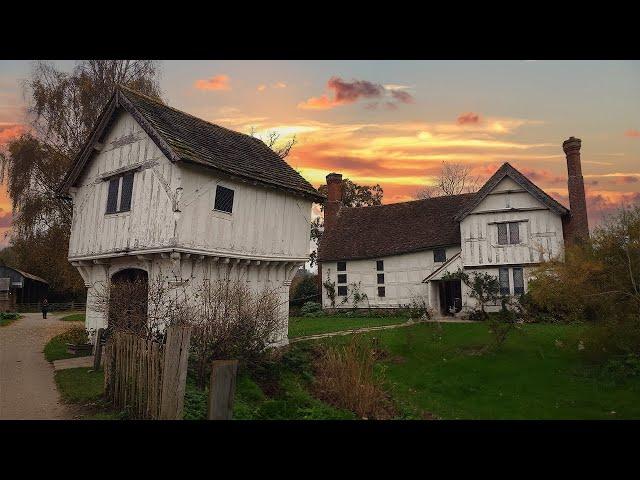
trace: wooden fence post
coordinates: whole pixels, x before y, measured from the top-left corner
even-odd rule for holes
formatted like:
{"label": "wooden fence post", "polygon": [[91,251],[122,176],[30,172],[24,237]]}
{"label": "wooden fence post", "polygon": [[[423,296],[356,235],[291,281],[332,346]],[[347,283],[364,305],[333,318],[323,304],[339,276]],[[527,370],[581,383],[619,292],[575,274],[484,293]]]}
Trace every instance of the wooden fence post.
{"label": "wooden fence post", "polygon": [[186,382],[188,355],[190,341],[191,331],[190,327],[179,327],[173,326],[167,328],[166,342],[164,348],[164,361],[162,373],[162,381],[160,415],[161,420],[182,420]]}
{"label": "wooden fence post", "polygon": [[94,347],[94,359],[93,370],[95,371],[99,370],[100,366],[101,359],[102,353],[102,340],[104,333],[104,328],[99,328],[96,335],[96,339]]}
{"label": "wooden fence post", "polygon": [[208,420],[229,420],[232,418],[234,398],[236,385],[236,377],[238,366],[238,360],[223,360],[212,362],[212,368],[209,389]]}

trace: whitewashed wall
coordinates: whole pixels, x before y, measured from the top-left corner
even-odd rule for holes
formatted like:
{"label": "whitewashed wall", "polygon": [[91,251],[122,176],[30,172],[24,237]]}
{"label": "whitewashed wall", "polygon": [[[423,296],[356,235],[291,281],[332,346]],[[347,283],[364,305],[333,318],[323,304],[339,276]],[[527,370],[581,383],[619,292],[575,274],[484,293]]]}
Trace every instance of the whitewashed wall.
{"label": "whitewashed wall", "polygon": [[[181,166],[183,191],[180,203],[181,214],[179,218],[177,231],[179,244],[193,249],[240,254],[257,258],[290,258],[307,259],[309,252],[309,224],[311,220],[311,202],[300,197],[287,194],[277,190],[221,179],[212,172],[199,167]],[[235,190],[232,214],[213,210],[217,184]]]}
{"label": "whitewashed wall", "polygon": [[[337,295],[338,288],[337,277],[338,273],[347,273],[347,285],[361,282],[360,291],[366,293],[371,307],[386,308],[396,308],[408,305],[414,297],[423,297],[426,301],[429,297],[429,285],[422,282],[428,275],[441,266],[443,262],[434,263],[433,249],[419,252],[393,256],[359,260],[346,260],[346,272],[337,272],[337,262],[322,262],[323,283],[328,277],[336,284],[336,308],[347,308],[353,306],[352,296],[347,297],[347,303],[341,303],[345,298]],[[331,302],[327,295],[326,289],[322,288],[322,302],[324,308],[331,308]],[[446,250],[446,258],[449,259],[459,251],[459,246],[448,246]],[[376,271],[376,260],[384,260],[384,272]],[[384,285],[377,284],[377,273],[384,273],[385,277]],[[385,286],[385,297],[378,297],[378,286]],[[367,307],[366,301],[358,306]]]}
{"label": "whitewashed wall", "polygon": [[[548,260],[552,257],[561,257],[563,250],[563,236],[561,217],[547,209],[543,204],[526,192],[512,193],[499,193],[508,190],[523,190],[518,184],[506,176],[491,193],[460,223],[462,244],[462,258],[464,267],[515,264],[529,264]],[[496,222],[520,221],[527,220],[520,224],[520,245],[498,245],[498,232]],[[502,210],[508,208],[526,208],[535,210],[516,212],[490,212],[494,210]]]}
{"label": "whitewashed wall", "polygon": [[[93,157],[76,183],[78,189],[74,196],[73,218],[69,248],[69,258],[121,252],[127,250],[174,245],[174,220],[171,200],[162,182],[166,182],[169,189],[174,192],[180,183],[178,167],[166,158],[151,139],[128,113],[120,113],[104,141],[104,149]],[[156,162],[155,166],[135,173],[131,209],[127,212],[105,215],[108,192],[108,181],[102,181],[100,177],[128,166],[138,165],[147,162]]]}

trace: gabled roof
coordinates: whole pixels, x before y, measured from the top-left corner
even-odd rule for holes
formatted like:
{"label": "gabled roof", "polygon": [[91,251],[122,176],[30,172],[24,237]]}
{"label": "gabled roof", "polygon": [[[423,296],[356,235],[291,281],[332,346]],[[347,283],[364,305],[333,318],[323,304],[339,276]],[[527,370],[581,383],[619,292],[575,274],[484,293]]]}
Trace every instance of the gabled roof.
{"label": "gabled roof", "polygon": [[375,258],[426,250],[436,247],[460,244],[460,231],[459,224],[454,218],[458,211],[472,199],[475,194],[462,194],[370,207],[341,208],[333,228],[326,231],[321,238],[318,250],[318,260],[322,262],[340,260]]}
{"label": "gabled roof", "polygon": [[480,203],[498,184],[502,180],[506,177],[509,177],[535,198],[552,211],[560,215],[566,215],[570,211],[538,187],[525,176],[507,162],[505,162],[483,186],[476,194],[474,198],[464,206],[456,216],[455,219],[460,222],[463,219],[477,207]]}
{"label": "gabled roof", "polygon": [[5,265],[1,267],[6,268],[12,270],[16,272],[22,276],[29,279],[48,284],[50,282],[48,282],[42,278],[24,271],[20,270],[16,268]]}
{"label": "gabled roof", "polygon": [[239,180],[276,188],[299,195],[316,202],[324,201],[324,197],[307,181],[263,142],[255,138],[208,122],[166,105],[155,99],[139,93],[120,85],[101,114],[95,127],[81,151],[74,160],[62,184],[59,188],[59,192],[66,192],[81,173],[92,154],[94,147],[104,135],[118,110],[123,109],[130,113],[166,156],[173,162],[184,161],[211,168],[228,176]]}

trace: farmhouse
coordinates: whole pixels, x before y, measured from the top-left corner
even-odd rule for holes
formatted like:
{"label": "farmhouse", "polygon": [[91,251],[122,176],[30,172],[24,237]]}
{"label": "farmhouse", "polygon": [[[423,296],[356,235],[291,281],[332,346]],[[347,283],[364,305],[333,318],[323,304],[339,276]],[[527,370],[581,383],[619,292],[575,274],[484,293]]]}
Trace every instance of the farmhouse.
{"label": "farmhouse", "polygon": [[173,284],[198,285],[204,280],[230,279],[246,282],[254,292],[266,288],[277,291],[281,301],[282,328],[273,343],[287,343],[288,296],[290,282],[296,271],[308,258],[311,204],[324,199],[308,182],[260,140],[207,122],[124,87],[118,87],[110,99],[82,150],[75,159],[59,191],[73,200],[73,215],[68,258],[81,274],[87,288],[86,328],[91,332],[106,325],[104,314],[94,309],[98,285],[134,278],[148,282],[160,278]]}
{"label": "farmhouse", "polygon": [[584,187],[580,159],[580,139],[571,137],[562,144],[567,160],[570,210],[561,205],[508,163],[503,164],[477,193],[455,195],[372,207],[346,208],[342,206],[342,176],[334,172],[327,176],[328,200],[325,210],[325,230],[319,245],[318,258],[321,281],[333,286],[322,288],[323,308],[344,308],[353,306],[355,299],[366,293],[366,301],[360,301],[360,305],[378,308],[396,308],[408,305],[414,300],[423,301],[437,313],[448,315],[458,313],[474,306],[467,287],[458,280],[448,280],[444,274],[462,269],[467,272],[485,272],[498,276],[502,294],[516,295],[526,292],[529,274],[536,264],[554,258],[562,258],[565,244],[589,235]]}
{"label": "farmhouse", "polygon": [[47,295],[49,285],[47,281],[37,276],[8,266],[0,266],[0,311],[14,311],[17,305],[28,303],[40,303]]}

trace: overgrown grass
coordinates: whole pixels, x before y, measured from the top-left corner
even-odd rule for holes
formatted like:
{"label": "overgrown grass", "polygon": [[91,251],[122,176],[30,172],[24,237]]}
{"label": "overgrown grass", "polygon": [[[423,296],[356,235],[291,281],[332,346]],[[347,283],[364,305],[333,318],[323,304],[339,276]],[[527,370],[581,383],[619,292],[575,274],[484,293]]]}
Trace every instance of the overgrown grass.
{"label": "overgrown grass", "polygon": [[[432,415],[445,419],[640,419],[640,377],[630,378],[622,384],[585,364],[579,355],[578,342],[583,330],[578,326],[539,324],[524,325],[522,329],[512,333],[501,348],[483,353],[482,347],[492,342],[486,324],[420,324],[406,328],[368,333],[364,336],[377,338],[380,346],[389,352],[389,357],[378,364],[377,368],[384,368],[389,387],[396,402],[403,409],[403,416],[410,418],[424,418]],[[347,341],[343,336],[324,340],[325,343],[343,343]]]}
{"label": "overgrown grass", "polygon": [[398,324],[408,321],[408,317],[400,316],[393,316],[367,317],[339,315],[334,315],[330,316],[310,317],[289,317],[289,338],[294,338],[303,336],[362,328]]}
{"label": "overgrown grass", "polygon": [[[355,418],[351,412],[332,407],[312,396],[309,390],[312,378],[310,359],[310,345],[291,347],[283,356],[277,359],[267,360],[261,364],[240,372],[237,379],[233,418],[239,420],[309,420],[332,419],[351,419]],[[184,419],[206,420],[208,391],[202,391],[197,388],[193,379],[189,378],[187,382]]]}
{"label": "overgrown grass", "polygon": [[59,320],[63,321],[80,322],[84,322],[85,320],[85,313],[73,313],[60,318]]}
{"label": "overgrown grass", "polygon": [[91,355],[91,353],[89,352],[77,354],[69,354],[67,351],[67,343],[84,343],[88,341],[87,335],[84,327],[74,326],[65,332],[52,338],[45,346],[44,351],[45,358],[51,362],[57,360]]}

